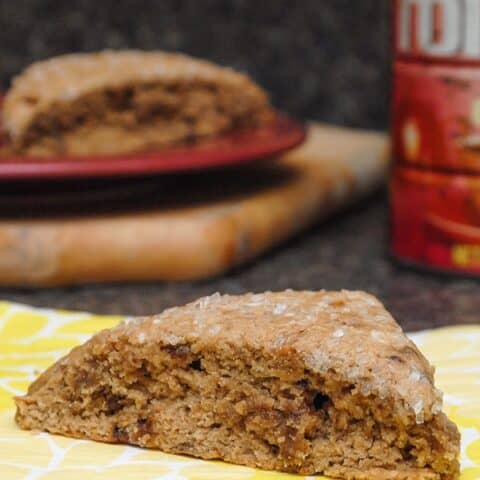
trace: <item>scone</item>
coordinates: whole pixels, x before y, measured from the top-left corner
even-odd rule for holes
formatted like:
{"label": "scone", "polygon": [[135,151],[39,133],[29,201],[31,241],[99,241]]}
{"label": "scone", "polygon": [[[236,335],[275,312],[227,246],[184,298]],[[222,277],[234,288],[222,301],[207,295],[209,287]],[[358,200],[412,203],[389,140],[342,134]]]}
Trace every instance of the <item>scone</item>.
{"label": "scone", "polygon": [[433,384],[433,369],[377,299],[363,292],[286,292],[280,293],[250,294],[240,296],[214,295],[152,317],[129,320],[110,330],[103,331],[56,363],[31,385],[27,395],[16,399],[17,407],[16,421],[20,427],[107,442],[126,443],[209,459],[221,459],[248,466],[310,475],[320,473],[337,478],[371,480],[455,479],[458,475],[459,431],[441,410],[441,395]]}
{"label": "scone", "polygon": [[126,153],[159,149],[166,146],[191,142],[245,127],[254,127],[269,121],[273,114],[266,93],[246,76],[229,69],[183,55],[159,52],[131,51],[107,51],[100,53],[66,55],[33,64],[15,79],[4,101],[3,122],[8,138],[8,149],[16,154],[36,156]]}

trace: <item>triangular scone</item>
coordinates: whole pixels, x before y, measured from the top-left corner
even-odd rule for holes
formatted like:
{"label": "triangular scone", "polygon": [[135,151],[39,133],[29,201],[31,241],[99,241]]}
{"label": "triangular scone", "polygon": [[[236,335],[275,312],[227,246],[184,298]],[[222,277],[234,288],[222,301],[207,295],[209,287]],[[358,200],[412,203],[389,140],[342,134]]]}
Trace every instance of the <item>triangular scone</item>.
{"label": "triangular scone", "polygon": [[132,320],[98,334],[47,370],[30,388],[27,395],[17,399],[17,422],[22,428],[43,430],[75,437],[132,444],[209,459],[221,459],[245,465],[305,474],[323,473],[333,477],[352,479],[455,479],[458,474],[459,432],[441,411],[441,396],[433,384],[433,369],[377,299],[362,292],[286,292],[280,293],[250,294],[241,296],[213,295],[182,307],[169,309],[157,316]]}
{"label": "triangular scone", "polygon": [[38,156],[124,153],[155,149],[217,135],[237,128],[257,126],[271,118],[272,112],[266,93],[246,76],[215,64],[178,54],[159,52],[129,51],[107,51],[99,53],[65,55],[33,64],[15,79],[5,99],[3,109],[3,122],[10,141],[9,148],[13,153]]}

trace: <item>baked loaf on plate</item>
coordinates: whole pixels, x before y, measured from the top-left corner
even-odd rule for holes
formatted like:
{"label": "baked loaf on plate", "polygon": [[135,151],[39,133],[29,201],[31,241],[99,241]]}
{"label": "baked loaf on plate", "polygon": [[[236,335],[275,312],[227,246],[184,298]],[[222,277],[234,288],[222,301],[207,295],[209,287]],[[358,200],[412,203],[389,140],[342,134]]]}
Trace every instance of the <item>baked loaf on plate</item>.
{"label": "baked loaf on plate", "polygon": [[214,295],[152,317],[129,320],[110,330],[103,331],[56,363],[32,384],[26,396],[18,398],[16,420],[19,427],[108,442],[126,443],[209,459],[221,459],[248,466],[310,475],[318,473],[344,479],[455,479],[458,475],[459,432],[441,411],[441,395],[433,384],[433,369],[377,299],[363,292],[285,292],[281,293],[249,294],[241,296]]}
{"label": "baked loaf on plate", "polygon": [[15,79],[5,99],[3,109],[3,122],[9,141],[9,150],[14,153],[29,156],[109,154],[154,150],[167,146],[191,142],[245,127],[254,127],[269,121],[273,115],[266,93],[246,76],[208,62],[173,53],[134,51],[107,51],[100,53],[66,55],[33,64]]}

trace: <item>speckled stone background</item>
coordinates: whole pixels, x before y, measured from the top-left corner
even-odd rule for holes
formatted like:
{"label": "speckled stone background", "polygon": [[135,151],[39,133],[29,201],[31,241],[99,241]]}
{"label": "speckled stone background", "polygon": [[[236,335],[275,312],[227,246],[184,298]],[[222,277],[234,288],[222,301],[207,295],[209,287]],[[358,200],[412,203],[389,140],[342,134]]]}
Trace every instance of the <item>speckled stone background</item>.
{"label": "speckled stone background", "polygon": [[[71,51],[134,47],[178,50],[204,57],[247,71],[271,92],[276,105],[298,116],[365,128],[386,128],[388,122],[389,68],[390,63],[389,0],[138,0],[86,0],[69,2],[60,0],[2,0],[0,4],[0,82],[6,87],[11,76],[33,60]],[[237,293],[270,289],[365,289],[377,294],[406,329],[415,330],[449,324],[480,323],[480,281],[419,272],[399,266],[389,258],[387,246],[388,222],[386,193],[383,191],[252,263],[220,278],[197,283],[100,286],[90,286],[40,291],[1,289],[0,298],[42,306],[81,309],[105,313],[148,314],[217,291]]]}
{"label": "speckled stone background", "polygon": [[1,84],[6,87],[11,77],[32,61],[71,51],[87,51],[108,48],[133,48],[178,50],[213,60],[248,72],[270,91],[276,105],[300,116],[357,126],[384,127],[386,123],[389,62],[389,0],[383,0],[155,0],[85,0],[79,1],[51,0],[1,0],[0,5],[0,64]]}
{"label": "speckled stone background", "polygon": [[39,306],[69,308],[105,313],[148,315],[217,291],[236,294],[254,291],[293,289],[358,289],[367,290],[379,296],[403,327],[410,331],[453,324],[478,324],[480,308],[480,284],[477,280],[444,276],[415,271],[396,264],[388,255],[387,240],[387,230],[388,218],[384,192],[380,192],[332,219],[311,229],[306,233],[247,265],[219,278],[202,282],[188,283],[90,286],[36,291],[0,289],[0,297]]}

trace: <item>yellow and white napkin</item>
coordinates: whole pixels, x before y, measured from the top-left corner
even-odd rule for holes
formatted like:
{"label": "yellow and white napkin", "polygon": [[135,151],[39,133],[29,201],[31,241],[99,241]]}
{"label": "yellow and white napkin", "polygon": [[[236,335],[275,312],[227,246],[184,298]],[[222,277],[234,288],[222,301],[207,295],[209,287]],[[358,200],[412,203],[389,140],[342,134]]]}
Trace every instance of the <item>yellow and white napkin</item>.
{"label": "yellow and white napkin", "polygon": [[[123,317],[99,316],[90,314],[33,308],[0,301],[0,479],[11,480],[119,480],[164,480],[285,480],[303,477],[262,471],[218,462],[209,462],[121,445],[110,445],[20,430],[15,424],[13,396],[22,395],[38,374],[76,345],[82,343],[97,331],[116,325]],[[436,382],[445,395],[445,411],[460,428],[462,435],[462,480],[480,480],[480,326],[446,328],[413,334],[412,338],[436,368]]]}

